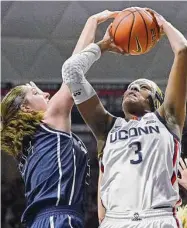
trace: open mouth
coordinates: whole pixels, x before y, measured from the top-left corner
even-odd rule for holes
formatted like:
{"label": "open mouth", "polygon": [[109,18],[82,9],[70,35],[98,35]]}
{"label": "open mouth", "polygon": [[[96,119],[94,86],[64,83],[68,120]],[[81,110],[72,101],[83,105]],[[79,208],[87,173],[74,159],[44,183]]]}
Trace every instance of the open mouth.
{"label": "open mouth", "polygon": [[136,93],[132,91],[133,92],[129,92],[128,95],[129,96],[137,97],[137,94]]}

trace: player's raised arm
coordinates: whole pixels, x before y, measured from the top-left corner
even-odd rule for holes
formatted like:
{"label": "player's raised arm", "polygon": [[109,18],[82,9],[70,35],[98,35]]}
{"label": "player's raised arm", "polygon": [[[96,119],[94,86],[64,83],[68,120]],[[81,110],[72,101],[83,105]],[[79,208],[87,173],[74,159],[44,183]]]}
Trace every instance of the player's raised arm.
{"label": "player's raised arm", "polygon": [[164,102],[159,111],[160,115],[164,117],[169,128],[176,134],[181,138],[186,112],[186,107],[187,85],[187,41],[183,35],[160,15],[153,11],[151,13],[155,16],[159,24],[163,31],[167,36],[174,54],[174,61],[171,70],[166,90]]}
{"label": "player's raised arm", "polygon": [[102,140],[104,139],[112,122],[113,118],[111,114],[106,111],[97,95],[95,91],[88,81],[86,80],[85,75],[92,65],[96,61],[100,58],[102,52],[109,50],[117,52],[123,52],[119,48],[114,45],[110,38],[109,32],[110,26],[109,27],[102,41],[101,41],[96,44],[93,43],[91,44],[81,52],[69,58],[64,64],[62,68],[62,75],[64,82],[69,88],[71,92],[75,102],[83,118],[97,138],[97,139]]}
{"label": "player's raised arm", "polygon": [[73,54],[79,53],[81,51],[91,43],[93,43],[95,40],[95,35],[97,27],[100,23],[102,23],[109,19],[114,18],[118,15],[119,11],[113,11],[105,10],[101,12],[96,14],[89,17],[84,27],[77,43],[75,48],[73,52]]}
{"label": "player's raised arm", "polygon": [[[53,126],[59,125],[61,122],[61,128],[63,128],[65,132],[66,131],[70,132],[71,119],[70,115],[72,107],[74,102],[73,101],[72,96],[67,86],[63,83],[62,83],[61,87],[57,93],[50,99],[49,105],[49,109],[47,113],[45,118],[45,122],[46,122]],[[73,55],[82,50],[91,43],[94,42],[95,38],[96,30],[98,25],[103,22],[110,18],[114,18],[118,13],[118,11],[111,12],[111,11],[106,10],[89,17],[82,31],[79,39],[73,52]]]}

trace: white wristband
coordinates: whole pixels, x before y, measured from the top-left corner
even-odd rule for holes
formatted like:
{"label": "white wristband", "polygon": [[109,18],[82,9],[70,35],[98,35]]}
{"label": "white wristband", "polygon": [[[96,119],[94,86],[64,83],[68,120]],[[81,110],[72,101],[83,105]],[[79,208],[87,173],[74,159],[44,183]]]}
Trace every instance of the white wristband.
{"label": "white wristband", "polygon": [[87,100],[88,100],[95,95],[96,95],[96,92],[95,91],[88,81],[85,78],[84,83],[78,83],[80,84],[73,83],[68,85],[69,88],[72,94],[72,96],[76,105],[80,104]]}

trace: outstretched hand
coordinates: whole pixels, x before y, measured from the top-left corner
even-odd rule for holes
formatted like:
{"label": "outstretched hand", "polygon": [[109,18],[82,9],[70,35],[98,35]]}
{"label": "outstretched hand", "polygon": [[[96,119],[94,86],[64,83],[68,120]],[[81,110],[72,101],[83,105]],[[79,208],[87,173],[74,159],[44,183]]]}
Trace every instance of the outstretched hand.
{"label": "outstretched hand", "polygon": [[98,24],[99,24],[106,21],[106,20],[111,19],[116,17],[120,11],[113,11],[105,10],[101,12],[91,16],[91,18],[95,18],[96,19]]}
{"label": "outstretched hand", "polygon": [[181,175],[181,178],[178,178],[178,180],[179,184],[185,188],[186,190],[187,188],[187,159],[184,159],[184,162],[182,158],[180,158],[180,162],[179,171]]}
{"label": "outstretched hand", "polygon": [[155,19],[157,24],[158,24],[160,32],[159,30],[159,32],[161,36],[165,34],[163,29],[163,25],[166,21],[166,19],[161,15],[155,11],[149,8],[143,8],[152,15],[153,19]]}

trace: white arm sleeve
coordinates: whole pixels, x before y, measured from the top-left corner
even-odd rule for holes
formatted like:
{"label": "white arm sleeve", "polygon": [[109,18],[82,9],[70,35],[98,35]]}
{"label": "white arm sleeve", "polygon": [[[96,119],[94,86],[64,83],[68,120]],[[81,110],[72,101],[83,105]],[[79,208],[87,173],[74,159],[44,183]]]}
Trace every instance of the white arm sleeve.
{"label": "white arm sleeve", "polygon": [[63,64],[62,69],[62,77],[64,82],[69,88],[71,92],[75,102],[75,104],[79,104],[87,100],[96,94],[95,90],[93,88],[86,79],[85,76],[86,72],[89,70],[93,63],[99,59],[101,55],[100,47],[96,44],[92,43],[82,51],[79,53],[72,56]]}

